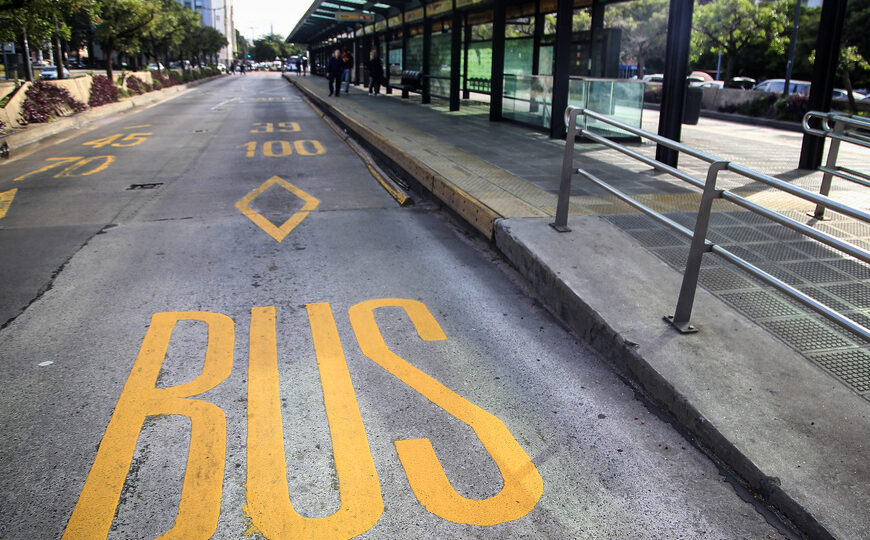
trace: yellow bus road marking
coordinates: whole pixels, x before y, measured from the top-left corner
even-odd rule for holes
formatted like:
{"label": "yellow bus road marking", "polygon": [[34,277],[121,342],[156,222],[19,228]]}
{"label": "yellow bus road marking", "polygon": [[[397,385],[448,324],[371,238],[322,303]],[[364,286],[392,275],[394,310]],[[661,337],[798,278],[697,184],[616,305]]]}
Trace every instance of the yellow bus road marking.
{"label": "yellow bus road marking", "polygon": [[524,516],[534,508],[543,493],[543,480],[530,458],[500,419],[468,401],[391,351],[385,343],[374,316],[374,310],[383,307],[398,307],[403,308],[423,341],[447,340],[446,335],[423,303],[414,300],[396,299],[364,301],[350,308],[349,313],[352,326],[363,354],[401,381],[462,422],[472,428],[499,469],[504,481],[502,490],[494,496],[481,500],[464,498],[453,488],[442,467],[429,439],[396,440],[394,444],[410,485],[420,503],[429,511],[449,521],[486,526],[514,520]]}
{"label": "yellow bus road marking", "polygon": [[148,127],[152,127],[152,125],[150,124],[141,124],[143,125],[129,126],[122,129],[128,130],[131,129],[143,128]]}
{"label": "yellow bus road marking", "polygon": [[[54,178],[62,178],[76,176],[88,176],[103,171],[116,160],[113,156],[95,156],[83,159],[66,168],[54,176]],[[91,170],[86,172],[75,172],[87,165],[98,161],[103,159],[103,162]]]}
{"label": "yellow bus road marking", "polygon": [[6,215],[17,192],[17,188],[0,193],[0,219],[3,219]]}
{"label": "yellow bus road marking", "polygon": [[[218,526],[226,465],[227,417],[222,408],[197,396],[217,387],[232,374],[236,324],[225,314],[193,311],[154,314],[62,538],[105,538],[111,529],[145,420],[156,415],[182,415],[190,421],[190,442],[179,504],[173,527],[159,538],[211,538]],[[247,382],[246,501],[240,510],[251,519],[248,533],[260,533],[269,538],[350,538],[368,531],[379,521],[385,509],[380,482],[332,309],[329,303],[311,303],[306,306],[332,445],[340,502],[338,510],[325,517],[305,517],[294,509],[288,487],[288,465],[284,439],[277,342],[277,309],[272,306],[251,308]],[[405,310],[420,339],[430,342],[448,339],[424,303],[407,299],[376,299],[355,304],[348,312],[352,328],[363,354],[398,379],[455,418],[471,427],[503,475],[501,492],[482,500],[465,498],[453,489],[429,439],[396,440],[394,444],[412,491],[429,513],[459,524],[490,526],[524,517],[535,507],[543,492],[543,480],[532,461],[500,419],[462,397],[388,349],[375,318],[375,309],[394,306]],[[156,384],[178,321],[195,321],[207,324],[208,338],[201,372],[189,382],[165,388]]]}
{"label": "yellow bus road marking", "polygon": [[[191,397],[212,389],[231,375],[234,344],[234,322],[224,314],[203,312],[172,312],[154,314],[139,353],[99,447],[95,460],[63,535],[64,539],[89,538],[107,538],[143,424],[150,415],[180,415],[190,419],[191,431],[188,456],[178,511],[173,527],[162,538],[210,538],[216,530],[220,511],[225,462],[227,430],[225,412],[215,404]],[[208,325],[208,338],[204,363],[200,375],[186,383],[169,387],[157,387],[157,379],[166,355],[173,329],[178,321],[201,321]]]}
{"label": "yellow bus road marking", "polygon": [[286,481],[288,475],[283,436],[276,336],[276,309],[272,307],[253,308],[251,314],[248,397],[247,468],[247,511],[253,526],[267,538],[351,538],[363,533],[375,525],[382,515],[384,507],[379,480],[367,438],[363,421],[331,308],[328,303],[308,304],[307,308],[332,442],[335,467],[339,485],[340,507],[333,515],[317,518],[304,517],[295,510],[291,502]]}
{"label": "yellow bus road marking", "polygon": [[[244,215],[279,243],[319,205],[320,201],[314,197],[278,176],[273,176],[236,203],[235,207]],[[273,185],[277,185],[299,198],[305,203],[301,210],[295,213],[280,226],[276,226],[249,205]]]}

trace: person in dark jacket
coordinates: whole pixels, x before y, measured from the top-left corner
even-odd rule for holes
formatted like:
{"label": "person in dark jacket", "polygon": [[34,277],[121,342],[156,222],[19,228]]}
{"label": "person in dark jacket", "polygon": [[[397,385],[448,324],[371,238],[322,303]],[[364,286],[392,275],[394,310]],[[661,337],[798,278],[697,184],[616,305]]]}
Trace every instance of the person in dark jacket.
{"label": "person in dark jacket", "polygon": [[341,53],[340,49],[335,49],[332,56],[328,59],[326,67],[326,73],[329,83],[329,96],[339,97],[340,91],[341,78],[343,73],[344,65],[341,59]]}
{"label": "person in dark jacket", "polygon": [[370,58],[367,64],[367,67],[369,71],[370,77],[369,95],[373,95],[376,96],[380,94],[380,90],[383,80],[383,65],[377,53],[377,49],[371,49]]}

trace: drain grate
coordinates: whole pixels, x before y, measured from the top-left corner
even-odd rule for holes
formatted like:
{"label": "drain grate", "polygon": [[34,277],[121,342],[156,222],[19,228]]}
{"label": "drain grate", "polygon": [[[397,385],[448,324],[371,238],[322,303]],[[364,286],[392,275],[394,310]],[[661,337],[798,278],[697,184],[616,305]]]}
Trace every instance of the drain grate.
{"label": "drain grate", "polygon": [[159,183],[150,183],[132,184],[125,190],[143,190],[154,189],[158,188],[164,184],[161,182]]}
{"label": "drain grate", "polygon": [[870,392],[870,352],[863,349],[851,349],[812,356],[815,361],[844,381],[859,392]]}

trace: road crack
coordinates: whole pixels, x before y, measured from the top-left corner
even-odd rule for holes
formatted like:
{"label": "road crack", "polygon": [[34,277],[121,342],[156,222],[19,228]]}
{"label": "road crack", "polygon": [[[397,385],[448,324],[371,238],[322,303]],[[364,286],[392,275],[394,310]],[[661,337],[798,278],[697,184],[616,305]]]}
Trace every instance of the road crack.
{"label": "road crack", "polygon": [[0,331],[4,330],[22,315],[44,295],[52,289],[56,280],[73,258],[93,240],[97,235],[104,234],[109,230],[117,226],[115,223],[106,225],[86,239],[75,251],[54,270],[48,280],[38,291],[35,295],[20,311],[3,323],[0,327]]}

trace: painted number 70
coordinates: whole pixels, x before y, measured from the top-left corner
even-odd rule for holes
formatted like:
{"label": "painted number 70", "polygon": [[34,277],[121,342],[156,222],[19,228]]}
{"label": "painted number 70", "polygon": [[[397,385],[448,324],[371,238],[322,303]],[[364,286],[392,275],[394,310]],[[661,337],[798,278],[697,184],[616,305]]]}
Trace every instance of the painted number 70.
{"label": "painted number 70", "polygon": [[[180,415],[190,419],[190,447],[177,516],[173,527],[161,538],[208,538],[214,534],[219,520],[225,464],[227,429],[225,412],[212,403],[194,397],[214,388],[231,375],[235,337],[234,323],[227,315],[205,312],[174,312],[154,314],[137,358],[100,445],[95,459],[63,538],[106,537],[109,532],[144,421],[153,415]],[[288,490],[279,381],[275,307],[256,307],[251,310],[247,407],[247,468],[246,491],[247,512],[257,530],[269,538],[348,538],[364,533],[376,524],[384,511],[380,483],[331,306],[327,302],[306,305],[320,376],[339,486],[341,506],[332,516],[306,518],[293,509]],[[531,511],[543,494],[543,482],[534,464],[500,419],[463,398],[389,349],[376,322],[375,311],[386,306],[404,309],[422,341],[438,341],[448,339],[424,303],[405,299],[380,299],[359,303],[349,309],[349,319],[363,354],[400,381],[472,429],[503,475],[502,491],[487,499],[469,499],[454,491],[429,439],[395,440],[398,456],[415,497],[430,512],[452,522],[485,526],[519,519]],[[208,325],[208,343],[201,375],[183,385],[158,388],[157,381],[175,324],[180,321],[199,321]]]}

